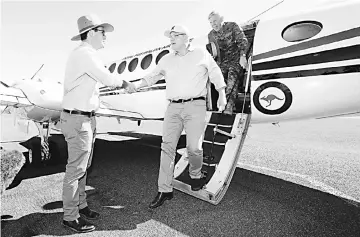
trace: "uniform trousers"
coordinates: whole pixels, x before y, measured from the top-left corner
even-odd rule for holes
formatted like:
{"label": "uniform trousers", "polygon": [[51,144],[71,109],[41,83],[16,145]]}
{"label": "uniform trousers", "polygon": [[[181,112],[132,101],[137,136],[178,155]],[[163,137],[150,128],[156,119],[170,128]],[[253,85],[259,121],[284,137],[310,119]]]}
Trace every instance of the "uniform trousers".
{"label": "uniform trousers", "polygon": [[243,69],[238,65],[234,66],[230,64],[225,64],[220,65],[220,67],[224,77],[226,85],[226,90],[227,104],[224,113],[231,114],[236,110],[235,103],[238,96],[240,86],[242,87],[244,82],[243,81]]}

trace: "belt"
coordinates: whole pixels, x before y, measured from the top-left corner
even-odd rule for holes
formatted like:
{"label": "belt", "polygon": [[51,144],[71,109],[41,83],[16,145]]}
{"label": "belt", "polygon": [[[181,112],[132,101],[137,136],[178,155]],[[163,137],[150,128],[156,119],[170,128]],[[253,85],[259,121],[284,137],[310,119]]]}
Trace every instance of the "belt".
{"label": "belt", "polygon": [[71,110],[63,109],[63,111],[67,113],[72,114],[84,115],[90,117],[95,116],[95,112],[93,111],[89,112],[76,110]]}
{"label": "belt", "polygon": [[168,100],[172,103],[183,103],[196,100],[205,100],[205,97],[194,97],[196,98],[185,99],[173,100]]}

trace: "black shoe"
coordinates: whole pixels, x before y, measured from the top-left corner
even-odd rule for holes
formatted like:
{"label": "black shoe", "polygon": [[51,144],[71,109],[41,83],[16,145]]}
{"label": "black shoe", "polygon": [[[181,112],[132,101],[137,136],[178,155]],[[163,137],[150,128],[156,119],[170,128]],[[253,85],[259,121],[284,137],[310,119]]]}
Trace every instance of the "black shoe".
{"label": "black shoe", "polygon": [[73,221],[67,221],[63,220],[62,224],[66,227],[67,227],[77,232],[82,233],[90,232],[95,230],[95,226],[85,220],[80,217],[79,218]]}
{"label": "black shoe", "polygon": [[158,193],[154,200],[150,203],[149,207],[152,208],[156,208],[160,206],[164,203],[165,200],[171,200],[173,197],[173,192],[158,192]]}
{"label": "black shoe", "polygon": [[88,206],[82,209],[79,209],[79,214],[84,218],[91,220],[95,220],[99,218],[100,214],[94,211],[92,211]]}
{"label": "black shoe", "polygon": [[202,189],[206,182],[206,179],[207,178],[203,177],[199,179],[191,179],[191,190],[194,191],[198,191]]}

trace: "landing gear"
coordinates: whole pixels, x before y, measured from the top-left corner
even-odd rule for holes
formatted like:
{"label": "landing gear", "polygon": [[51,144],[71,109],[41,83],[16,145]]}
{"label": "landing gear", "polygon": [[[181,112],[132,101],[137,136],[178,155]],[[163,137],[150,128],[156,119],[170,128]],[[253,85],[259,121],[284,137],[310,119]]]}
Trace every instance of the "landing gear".
{"label": "landing gear", "polygon": [[[40,151],[41,153],[41,162],[45,162],[49,160],[50,160],[51,156],[49,146],[49,140],[48,140],[50,132],[50,122],[48,121],[49,122],[35,123],[38,129],[41,143]],[[47,131],[44,131],[45,130]]]}

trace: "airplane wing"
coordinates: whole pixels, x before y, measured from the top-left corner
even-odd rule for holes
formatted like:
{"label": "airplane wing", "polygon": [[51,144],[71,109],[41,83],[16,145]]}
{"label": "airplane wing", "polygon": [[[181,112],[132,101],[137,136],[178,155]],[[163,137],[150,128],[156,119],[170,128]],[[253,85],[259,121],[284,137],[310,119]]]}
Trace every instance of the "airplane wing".
{"label": "airplane wing", "polygon": [[14,88],[9,86],[5,83],[0,81],[0,106],[4,106],[25,107],[34,105],[27,99],[27,98],[23,92],[19,89]]}

